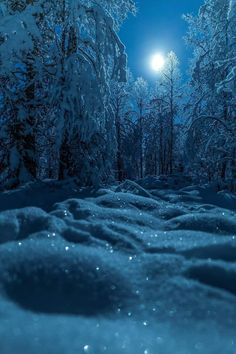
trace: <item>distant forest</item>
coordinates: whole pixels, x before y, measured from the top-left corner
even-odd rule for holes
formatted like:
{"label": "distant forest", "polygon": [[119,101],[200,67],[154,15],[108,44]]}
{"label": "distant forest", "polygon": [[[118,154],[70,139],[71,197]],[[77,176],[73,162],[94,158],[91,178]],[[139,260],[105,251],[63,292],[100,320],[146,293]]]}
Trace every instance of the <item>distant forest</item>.
{"label": "distant forest", "polygon": [[206,0],[196,16],[186,14],[183,19],[189,26],[185,37],[186,45],[192,47],[192,56],[189,66],[187,82],[182,79],[179,60],[173,51],[168,54],[165,67],[156,83],[150,84],[142,78],[134,78],[129,69],[125,48],[119,38],[119,30],[129,13],[136,14],[136,7],[133,0],[0,0],[0,189],[11,189],[33,180],[76,178],[80,186],[91,186],[127,179],[135,180],[150,175],[158,176],[162,175],[185,174],[200,183],[215,182],[236,191],[236,0]]}

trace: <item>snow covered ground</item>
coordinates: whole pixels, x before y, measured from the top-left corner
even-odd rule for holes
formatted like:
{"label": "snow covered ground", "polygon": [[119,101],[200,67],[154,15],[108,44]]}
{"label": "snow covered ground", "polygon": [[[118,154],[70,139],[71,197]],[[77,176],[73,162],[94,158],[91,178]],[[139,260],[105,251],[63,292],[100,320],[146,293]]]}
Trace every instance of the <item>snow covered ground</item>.
{"label": "snow covered ground", "polygon": [[78,189],[76,184],[45,181],[27,185],[16,191],[0,194],[0,354],[7,354],[123,354],[236,354],[236,194],[216,193],[211,187],[188,186],[188,180],[147,178],[137,183],[126,182],[119,186],[98,190]]}

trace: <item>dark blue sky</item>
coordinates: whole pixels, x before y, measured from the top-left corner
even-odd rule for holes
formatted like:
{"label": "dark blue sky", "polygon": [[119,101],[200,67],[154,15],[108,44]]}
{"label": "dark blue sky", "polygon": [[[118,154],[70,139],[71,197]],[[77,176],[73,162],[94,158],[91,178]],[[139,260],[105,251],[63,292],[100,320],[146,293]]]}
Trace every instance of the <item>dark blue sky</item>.
{"label": "dark blue sky", "polygon": [[191,55],[191,51],[187,49],[182,38],[185,34],[187,29],[187,25],[182,19],[182,14],[187,13],[192,13],[197,14],[199,7],[203,4],[204,0],[138,0],[138,12],[136,17],[130,17],[123,26],[120,33],[120,37],[126,46],[129,60],[129,66],[135,76],[142,76],[148,79],[154,78],[156,74],[151,72],[149,64],[150,56],[156,52],[161,52],[165,54],[172,50],[175,51],[181,62],[181,69],[185,75],[188,65],[188,60]]}

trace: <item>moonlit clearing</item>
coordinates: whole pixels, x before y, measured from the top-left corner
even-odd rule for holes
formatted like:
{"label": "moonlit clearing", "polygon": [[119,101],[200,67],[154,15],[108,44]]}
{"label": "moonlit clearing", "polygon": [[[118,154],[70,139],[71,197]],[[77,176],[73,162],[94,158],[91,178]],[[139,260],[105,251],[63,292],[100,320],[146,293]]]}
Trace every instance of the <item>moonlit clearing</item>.
{"label": "moonlit clearing", "polygon": [[165,59],[163,55],[161,54],[156,54],[151,57],[150,65],[151,63],[151,69],[154,71],[158,72],[162,70],[164,68],[165,64]]}

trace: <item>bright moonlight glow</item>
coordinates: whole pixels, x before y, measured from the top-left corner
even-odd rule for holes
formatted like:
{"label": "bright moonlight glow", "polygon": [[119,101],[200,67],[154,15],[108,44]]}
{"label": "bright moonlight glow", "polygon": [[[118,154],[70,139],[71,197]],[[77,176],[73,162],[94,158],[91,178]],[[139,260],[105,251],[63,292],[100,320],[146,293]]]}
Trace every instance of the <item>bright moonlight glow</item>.
{"label": "bright moonlight glow", "polygon": [[151,66],[152,70],[156,71],[157,72],[161,71],[164,67],[165,63],[165,57],[164,59],[163,55],[159,54],[156,54],[152,56],[151,61]]}

